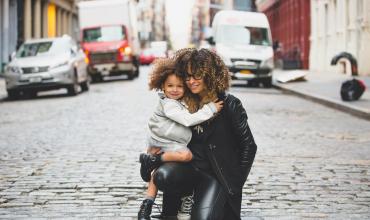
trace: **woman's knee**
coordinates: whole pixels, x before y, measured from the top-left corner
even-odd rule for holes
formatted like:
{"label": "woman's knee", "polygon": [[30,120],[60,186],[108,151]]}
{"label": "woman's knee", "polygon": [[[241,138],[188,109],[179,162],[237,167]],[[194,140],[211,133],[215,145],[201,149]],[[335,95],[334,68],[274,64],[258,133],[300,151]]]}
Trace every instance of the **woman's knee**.
{"label": "woman's knee", "polygon": [[180,168],[177,163],[167,162],[169,163],[165,163],[156,170],[153,174],[153,180],[156,186],[162,191],[164,191],[166,188],[171,187],[170,184],[176,182],[177,176],[179,171],[177,170]]}
{"label": "woman's knee", "polygon": [[189,179],[193,179],[191,177],[192,173],[192,169],[190,165],[187,165],[183,163],[179,163],[167,162],[169,163],[165,163],[156,170],[153,174],[153,180],[158,189],[162,191],[176,192],[185,188],[191,187],[191,184],[189,184]]}
{"label": "woman's knee", "polygon": [[158,189],[163,191],[166,186],[167,185],[168,185],[169,178],[169,173],[168,169],[167,169],[163,166],[161,166],[154,172],[152,177],[153,179],[154,184],[156,185]]}

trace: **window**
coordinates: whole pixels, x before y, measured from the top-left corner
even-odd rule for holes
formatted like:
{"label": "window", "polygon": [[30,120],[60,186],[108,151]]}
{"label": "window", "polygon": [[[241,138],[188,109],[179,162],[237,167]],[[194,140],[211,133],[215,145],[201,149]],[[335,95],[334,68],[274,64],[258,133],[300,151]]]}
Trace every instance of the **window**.
{"label": "window", "polygon": [[218,33],[216,37],[216,41],[221,43],[228,44],[240,44],[244,45],[249,44],[255,45],[270,46],[271,44],[268,33],[268,29],[266,28],[251,27],[243,26],[223,25],[225,26],[220,26],[219,29]]}
{"label": "window", "polygon": [[69,40],[58,38],[52,41],[37,42],[27,43],[23,44],[19,49],[16,55],[16,57],[25,57],[38,56],[42,56],[46,55],[46,56],[62,54],[65,53],[70,52],[71,48],[71,44]]}
{"label": "window", "polygon": [[38,43],[31,43],[22,45],[17,54],[16,57],[27,57],[36,56],[41,54],[46,53],[49,51],[52,44],[52,42],[42,42]]}
{"label": "window", "polygon": [[83,40],[86,42],[97,42],[114,41],[118,41],[126,39],[125,34],[124,27],[120,26],[104,26],[106,27],[101,27],[86,29],[83,32]]}

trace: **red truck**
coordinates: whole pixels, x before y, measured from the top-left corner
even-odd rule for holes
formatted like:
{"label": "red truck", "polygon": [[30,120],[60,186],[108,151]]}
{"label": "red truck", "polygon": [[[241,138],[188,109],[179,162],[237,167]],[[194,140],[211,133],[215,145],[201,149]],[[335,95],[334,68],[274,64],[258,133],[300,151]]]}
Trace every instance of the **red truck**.
{"label": "red truck", "polygon": [[79,13],[80,41],[81,46],[85,53],[88,64],[88,72],[93,82],[101,81],[107,76],[126,75],[131,80],[139,76],[139,58],[140,50],[137,27],[136,2],[128,0],[106,0],[102,1],[97,0],[93,1],[83,1],[78,4]]}

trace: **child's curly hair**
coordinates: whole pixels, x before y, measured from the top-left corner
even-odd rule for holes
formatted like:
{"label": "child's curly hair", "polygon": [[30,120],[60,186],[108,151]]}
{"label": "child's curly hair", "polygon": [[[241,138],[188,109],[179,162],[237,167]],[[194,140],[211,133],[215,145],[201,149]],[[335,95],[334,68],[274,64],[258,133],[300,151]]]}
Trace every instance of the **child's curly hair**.
{"label": "child's curly hair", "polygon": [[217,99],[217,94],[225,92],[229,88],[230,84],[230,78],[228,69],[220,57],[214,52],[210,50],[206,49],[185,48],[177,51],[173,58],[175,62],[176,66],[176,72],[180,73],[185,80],[188,74],[193,75],[199,75],[203,78],[208,91],[207,95],[200,100],[200,97],[191,93],[186,95],[184,99],[189,108],[190,112],[195,112],[205,104],[216,99]]}
{"label": "child's curly hair", "polygon": [[182,77],[180,74],[176,73],[175,63],[173,59],[167,58],[161,58],[163,59],[159,59],[155,60],[153,70],[149,76],[149,89],[152,90],[162,90],[163,85],[166,80],[168,76],[173,74],[177,76],[182,79]]}

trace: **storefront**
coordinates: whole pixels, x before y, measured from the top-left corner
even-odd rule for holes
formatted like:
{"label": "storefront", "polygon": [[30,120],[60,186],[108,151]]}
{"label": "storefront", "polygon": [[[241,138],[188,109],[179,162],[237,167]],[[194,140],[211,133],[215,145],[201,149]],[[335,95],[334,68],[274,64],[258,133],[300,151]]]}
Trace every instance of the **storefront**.
{"label": "storefront", "polygon": [[0,60],[0,72],[3,72],[5,66],[9,61],[12,52],[14,52],[16,48],[18,36],[17,33],[18,26],[17,11],[17,0],[2,0],[0,3]]}

